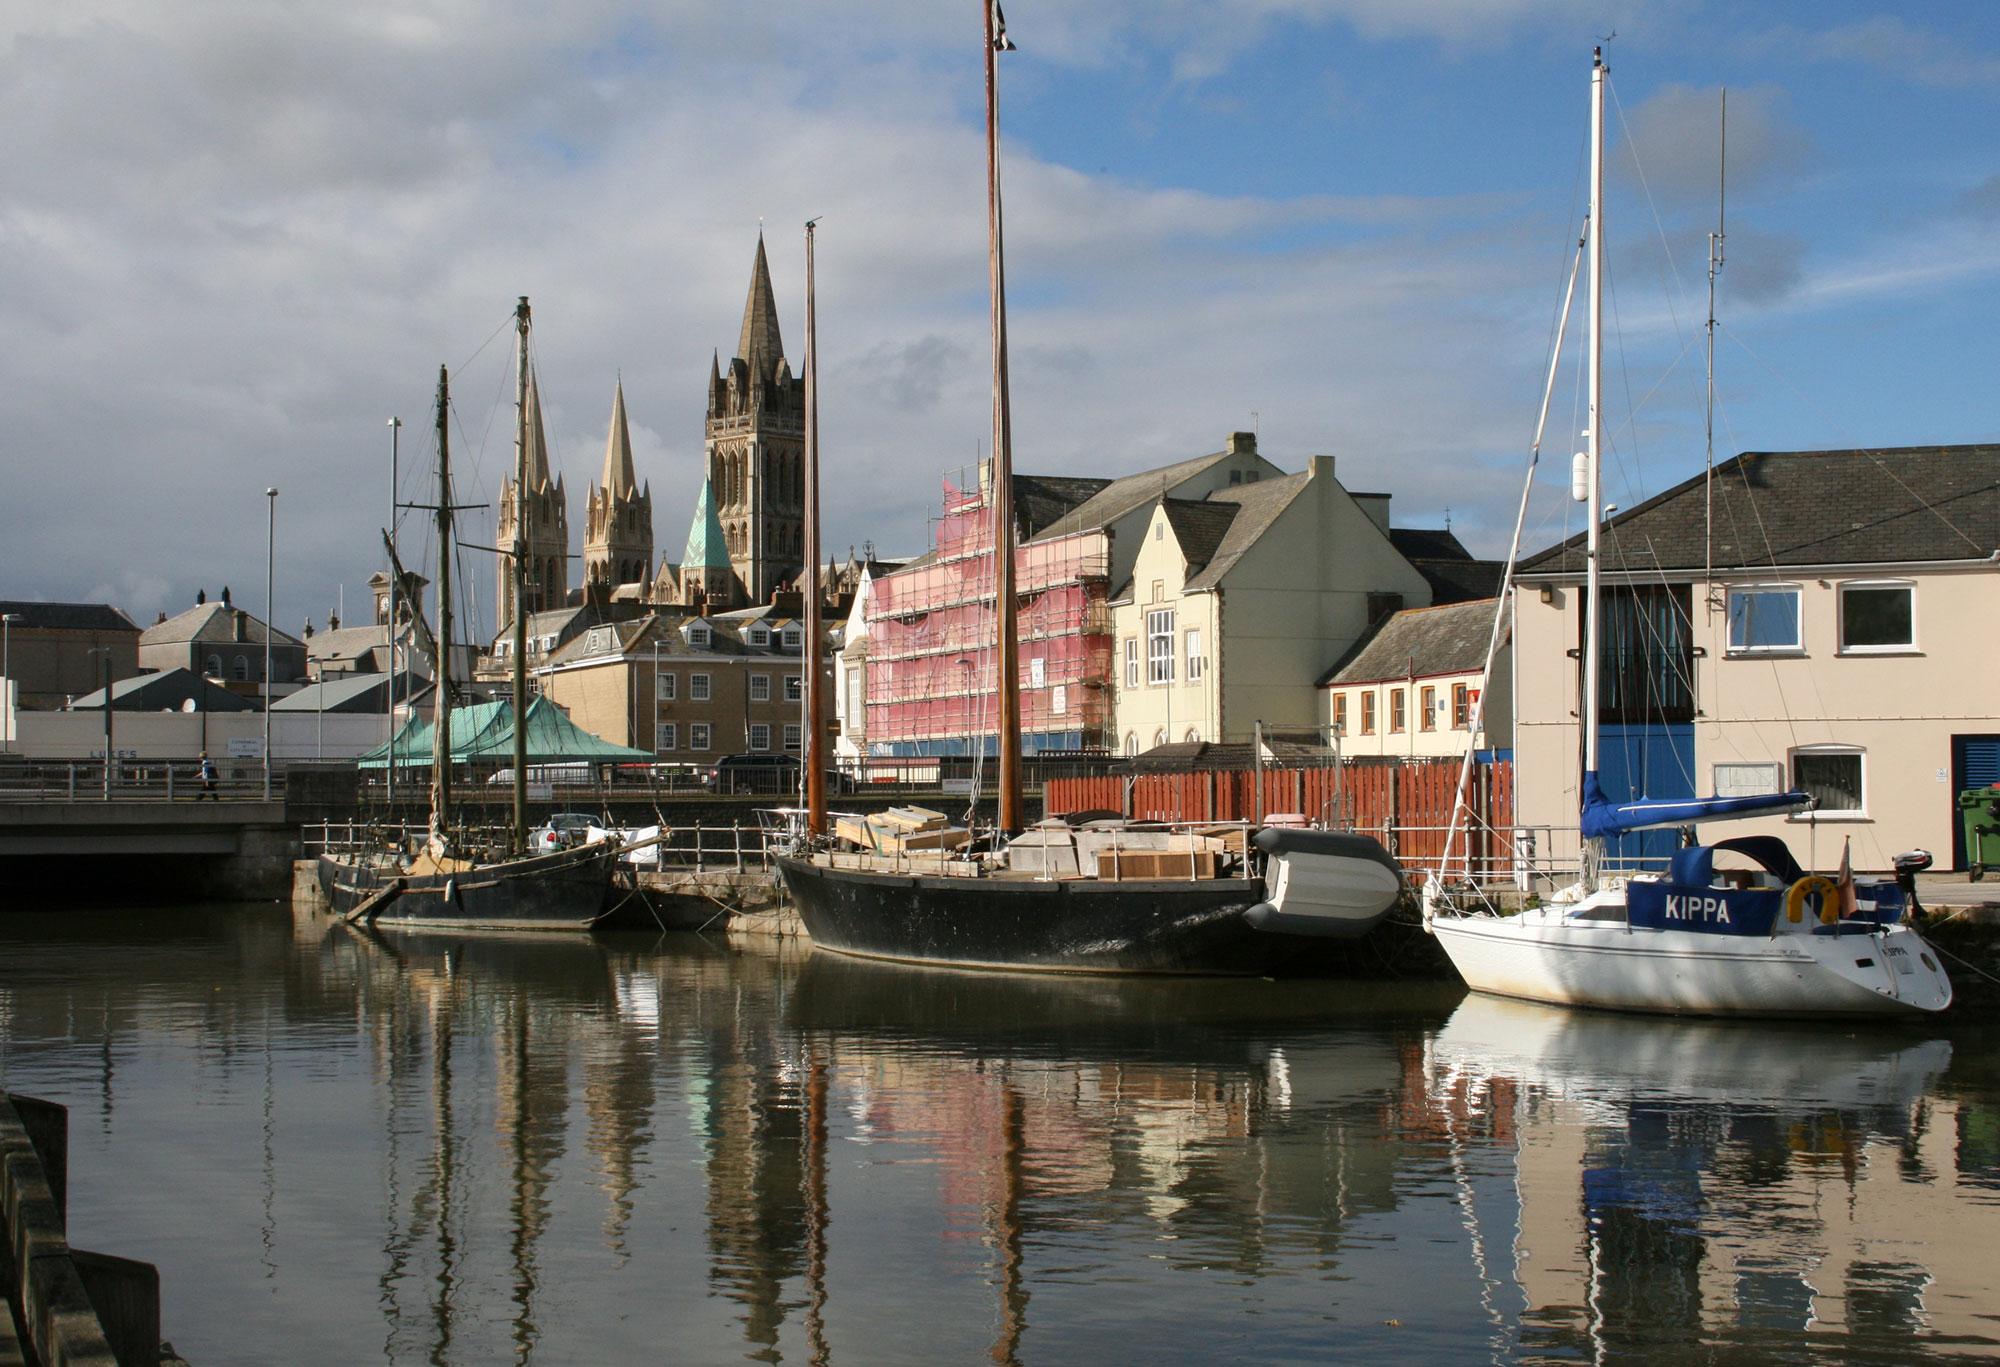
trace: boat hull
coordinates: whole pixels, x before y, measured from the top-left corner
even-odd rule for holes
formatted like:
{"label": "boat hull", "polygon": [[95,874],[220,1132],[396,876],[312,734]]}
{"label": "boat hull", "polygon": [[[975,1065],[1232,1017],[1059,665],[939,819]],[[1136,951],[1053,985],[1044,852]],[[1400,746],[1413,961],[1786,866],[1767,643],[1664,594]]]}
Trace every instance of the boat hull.
{"label": "boat hull", "polygon": [[871,959],[975,969],[1065,973],[1293,976],[1380,973],[1379,958],[1359,942],[1260,931],[1245,916],[1266,897],[1263,879],[1120,881],[942,877],[832,868],[795,858],[779,858],[778,871],[816,949]]}
{"label": "boat hull", "polygon": [[1859,934],[1785,933],[1748,937],[1630,926],[1619,920],[1579,921],[1540,911],[1505,917],[1438,915],[1429,926],[1469,987],[1481,992],[1535,1001],[1649,1013],[1724,1016],[1820,1018],[1931,1014],[1950,1005],[1951,987],[1930,946],[1909,926],[1876,927]]}
{"label": "boat hull", "polygon": [[318,867],[319,885],[336,915],[350,916],[400,878],[402,891],[362,913],[371,924],[506,930],[574,930],[590,928],[607,914],[607,897],[616,863],[616,846],[607,841],[595,845],[493,865],[485,865],[452,875],[398,875],[389,869],[350,863],[322,855]]}

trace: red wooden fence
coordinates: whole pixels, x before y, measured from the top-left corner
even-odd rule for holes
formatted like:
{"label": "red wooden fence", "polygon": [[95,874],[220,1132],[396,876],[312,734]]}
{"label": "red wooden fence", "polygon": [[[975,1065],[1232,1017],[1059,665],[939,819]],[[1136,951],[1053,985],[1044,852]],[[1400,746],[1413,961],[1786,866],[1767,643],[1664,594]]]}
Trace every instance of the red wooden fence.
{"label": "red wooden fence", "polygon": [[[1444,849],[1462,766],[1460,759],[1353,760],[1336,767],[1286,768],[1268,765],[1263,772],[1263,814],[1296,813],[1315,824],[1358,831],[1378,837],[1409,871],[1434,869]],[[1257,817],[1255,770],[1213,771],[1049,778],[1045,787],[1045,810],[1053,815],[1103,809],[1146,821],[1247,821]],[[1466,788],[1471,815],[1462,818],[1450,854],[1455,873],[1469,852],[1475,874],[1504,872],[1512,863],[1513,781],[1511,761],[1473,764]]]}

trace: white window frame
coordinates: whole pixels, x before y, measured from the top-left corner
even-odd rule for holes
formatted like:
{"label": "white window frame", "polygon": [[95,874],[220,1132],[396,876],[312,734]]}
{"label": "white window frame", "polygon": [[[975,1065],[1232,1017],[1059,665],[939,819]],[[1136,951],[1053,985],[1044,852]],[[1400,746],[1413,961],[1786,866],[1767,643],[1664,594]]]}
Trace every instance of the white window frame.
{"label": "white window frame", "polygon": [[[1859,580],[1842,582],[1837,586],[1838,650],[1839,655],[1905,655],[1919,652],[1917,624],[1916,585],[1911,579]],[[1910,629],[1908,642],[1885,644],[1850,644],[1847,638],[1847,594],[1856,591],[1875,591],[1902,590],[1907,594],[1909,605]]]}
{"label": "white window frame", "polygon": [[1202,681],[1205,675],[1205,660],[1202,653],[1202,630],[1198,626],[1184,630],[1184,642],[1186,661],[1186,679],[1190,684]]}
{"label": "white window frame", "polygon": [[1146,614],[1147,657],[1147,681],[1149,685],[1172,685],[1175,675],[1175,649],[1174,612],[1172,608],[1148,610]]}
{"label": "white window frame", "polygon": [[656,753],[668,753],[677,750],[678,732],[678,724],[674,722],[656,723],[656,740],[655,747]]}
{"label": "white window frame", "polygon": [[803,727],[801,723],[786,723],[783,729],[783,747],[786,752],[795,754],[802,752],[803,738]]}
{"label": "white window frame", "polygon": [[1128,732],[1125,741],[1125,753],[1127,757],[1135,757],[1139,752],[1139,740],[1136,732]]}
{"label": "white window frame", "polygon": [[802,675],[786,675],[784,679],[784,702],[801,702],[803,698]]}
{"label": "white window frame", "polygon": [[[1725,650],[1728,657],[1787,655],[1801,655],[1805,654],[1802,586],[1795,583],[1770,582],[1728,585],[1726,592],[1725,629]],[[1792,600],[1795,631],[1795,639],[1788,643],[1760,644],[1739,643],[1735,638],[1736,617],[1735,609],[1739,599],[1787,594]]]}
{"label": "white window frame", "polygon": [[1163,728],[1157,728],[1153,740],[1154,749],[1169,744],[1169,733]]}
{"label": "white window frame", "polygon": [[760,626],[752,626],[749,632],[749,644],[755,647],[768,647],[770,634],[767,628]]}
{"label": "white window frame", "polygon": [[1139,637],[1126,637],[1124,642],[1125,660],[1125,683],[1128,688],[1137,688],[1141,686],[1141,668],[1139,650]]}
{"label": "white window frame", "polygon": [[802,642],[802,630],[797,627],[786,627],[783,632],[783,646],[788,649],[798,649]]}
{"label": "white window frame", "polygon": [[709,648],[712,642],[712,635],[711,628],[705,624],[697,623],[689,625],[687,632],[687,641],[690,646],[696,648]]}
{"label": "white window frame", "polygon": [[710,701],[712,696],[712,675],[705,673],[693,673],[689,675],[690,682],[689,701],[698,702]]}
{"label": "white window frame", "polygon": [[754,752],[769,752],[771,743],[771,729],[769,723],[754,723],[748,726],[748,749]]}
{"label": "white window frame", "polygon": [[689,723],[689,751],[706,752],[712,748],[712,726],[708,723]]}
{"label": "white window frame", "polygon": [[661,673],[656,676],[656,702],[671,702],[677,700],[677,675],[672,673]]}
{"label": "white window frame", "polygon": [[1795,747],[1789,753],[1787,767],[1793,787],[1808,791],[1798,778],[1797,762],[1802,757],[1854,757],[1858,771],[1858,806],[1851,808],[1828,808],[1823,806],[1791,814],[1789,819],[1795,822],[1830,822],[1871,820],[1868,814],[1867,763],[1866,751],[1863,747],[1845,744],[1833,743]]}
{"label": "white window frame", "polygon": [[750,674],[749,679],[749,701],[755,703],[769,702],[771,698],[771,676],[767,674]]}

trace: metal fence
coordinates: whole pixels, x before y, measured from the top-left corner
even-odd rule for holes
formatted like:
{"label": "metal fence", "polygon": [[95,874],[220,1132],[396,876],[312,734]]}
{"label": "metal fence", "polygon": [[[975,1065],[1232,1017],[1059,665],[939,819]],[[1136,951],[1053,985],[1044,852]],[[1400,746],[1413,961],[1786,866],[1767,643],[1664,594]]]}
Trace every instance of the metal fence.
{"label": "metal fence", "polygon": [[[0,762],[0,802],[79,802],[98,801],[155,802],[264,800],[266,793],[262,764],[217,763],[217,778],[210,785],[202,781],[199,761],[119,760],[108,765],[101,759]],[[271,793],[283,797],[283,777],[274,768]]]}

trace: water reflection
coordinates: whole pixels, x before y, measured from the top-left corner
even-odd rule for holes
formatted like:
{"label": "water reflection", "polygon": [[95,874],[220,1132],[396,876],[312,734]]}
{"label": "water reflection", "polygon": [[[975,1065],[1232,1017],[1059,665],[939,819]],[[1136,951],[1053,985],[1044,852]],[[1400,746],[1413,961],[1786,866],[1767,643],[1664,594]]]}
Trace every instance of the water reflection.
{"label": "water reflection", "polygon": [[[879,1362],[1411,1358],[1508,1362],[1911,1359],[1992,1353],[2000,1291],[2000,1089],[1988,1049],[1892,1030],[1826,1031],[1580,1016],[1409,985],[1060,979],[927,972],[675,938],[370,934],[237,912],[187,920],[13,921],[0,926],[0,1039],[6,1084],[72,1104],[81,1242],[131,1249],[166,1269],[169,1337],[201,1362]],[[190,1207],[204,1212],[199,1244],[185,1237]]]}

